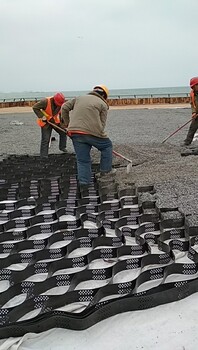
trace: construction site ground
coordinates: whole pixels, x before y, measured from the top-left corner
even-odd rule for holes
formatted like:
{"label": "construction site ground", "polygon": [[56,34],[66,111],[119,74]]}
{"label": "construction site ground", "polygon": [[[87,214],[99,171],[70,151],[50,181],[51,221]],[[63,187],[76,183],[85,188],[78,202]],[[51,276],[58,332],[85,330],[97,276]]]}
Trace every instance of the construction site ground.
{"label": "construction site ground", "polygon": [[[183,149],[179,146],[185,137],[188,130],[189,124],[182,129],[162,144],[164,139],[191,118],[191,111],[189,105],[182,106],[180,105],[159,106],[155,105],[153,109],[151,106],[144,106],[128,109],[124,108],[122,109],[110,108],[107,125],[107,132],[113,143],[114,150],[115,150],[131,160],[133,165],[132,170],[129,174],[126,173],[127,161],[114,157],[113,162],[116,166],[120,165],[117,171],[116,180],[120,185],[120,187],[126,187],[128,183],[135,183],[136,186],[149,185],[153,185],[157,186],[161,196],[164,190],[170,201],[173,198],[182,203],[182,208],[185,215],[185,203],[188,208],[186,210],[195,213],[196,209],[196,202],[192,200],[196,193],[198,174],[198,157],[194,156],[181,157],[181,152]],[[40,142],[40,130],[36,123],[36,117],[30,107],[15,107],[0,110],[1,128],[1,146],[0,155],[1,159],[6,156],[12,154],[28,154],[30,155],[39,154]],[[56,138],[51,144],[49,153],[59,153],[58,146],[58,135],[54,130],[52,135]],[[92,150],[92,156],[93,162],[99,162],[99,154],[96,150]],[[73,151],[72,141],[68,138],[68,150]],[[197,141],[192,141],[195,146]]]}
{"label": "construction site ground", "polygon": [[[188,105],[182,106],[157,106],[153,109],[149,106],[129,108],[110,108],[107,125],[107,132],[113,143],[114,150],[132,160],[133,167],[130,173],[126,174],[127,161],[114,157],[113,164],[117,168],[116,179],[120,188],[128,187],[133,183],[137,186],[153,185],[156,191],[157,198],[167,203],[168,209],[176,204],[181,212],[185,215],[193,215],[198,218],[198,207],[197,203],[198,187],[198,156],[192,156],[182,157],[180,144],[185,138],[189,125],[186,126],[172,137],[162,144],[163,140],[191,118],[191,111]],[[169,348],[195,350],[198,343],[196,326],[197,318],[197,292],[195,294],[183,300],[153,308],[132,313],[128,312],[103,321],[98,326],[79,332],[62,329],[53,329],[40,335],[29,334],[20,347],[22,340],[18,339],[18,344],[17,348],[21,350],[42,348],[65,349],[65,345],[69,348],[93,349],[93,343],[96,349],[102,345],[103,349],[121,349],[125,343],[125,349],[130,349],[133,342],[133,349],[159,349],[166,350]],[[39,155],[40,141],[40,130],[36,123],[36,117],[30,108],[23,107],[14,109],[0,109],[1,130],[0,128],[1,143],[0,158],[1,160],[10,155]],[[51,144],[49,154],[58,153],[58,134],[53,131],[54,140]],[[0,341],[1,349],[8,350],[11,343],[16,341],[12,338],[7,340],[7,344]],[[99,153],[93,149],[92,158],[94,163],[99,163]],[[68,150],[73,151],[72,142],[68,138]],[[178,252],[178,259],[183,256],[186,252]],[[192,143],[196,147],[197,140]],[[195,226],[198,223],[195,219]]]}
{"label": "construction site ground", "polygon": [[[192,156],[183,158],[180,154],[181,150],[180,144],[184,139],[188,129],[188,125],[181,130],[163,144],[161,142],[170,134],[187,121],[192,116],[188,105],[183,106],[179,105],[172,105],[168,107],[163,105],[159,106],[154,106],[133,106],[121,108],[111,107],[108,115],[107,130],[109,136],[112,140],[115,150],[132,159],[134,167],[132,173],[128,175],[121,174],[128,179],[127,180],[147,183],[161,181],[174,180],[176,172],[179,178],[186,180],[195,178],[197,173],[197,166],[198,158]],[[40,131],[36,123],[36,118],[30,107],[16,107],[0,109],[1,129],[1,148],[0,152],[1,156],[12,154],[39,154],[40,140]],[[50,153],[54,153],[58,152],[58,133],[52,132],[56,139],[51,145]],[[119,161],[123,166],[128,164],[120,159],[114,159],[114,162]],[[68,149],[72,150],[72,144],[70,139],[68,139]],[[97,153],[93,152],[96,157],[97,159]]]}

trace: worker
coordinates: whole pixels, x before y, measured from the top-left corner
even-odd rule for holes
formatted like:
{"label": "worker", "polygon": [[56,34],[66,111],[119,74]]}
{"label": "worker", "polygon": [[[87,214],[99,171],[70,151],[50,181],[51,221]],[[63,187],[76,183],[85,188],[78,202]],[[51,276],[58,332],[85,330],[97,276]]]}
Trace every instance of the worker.
{"label": "worker", "polygon": [[[87,189],[91,182],[91,157],[90,153],[93,146],[101,152],[100,159],[100,173],[102,176],[114,172],[114,168],[112,171],[112,143],[105,132],[108,110],[109,109],[107,101],[109,92],[107,87],[103,85],[98,85],[93,88],[93,90],[86,95],[71,99],[64,103],[61,109],[62,118],[67,128],[68,136],[70,136],[73,144],[77,159],[77,165],[78,179],[80,187],[80,190]],[[72,112],[70,117],[70,111]]]}
{"label": "worker", "polygon": [[56,127],[48,123],[48,121],[56,125],[61,126],[61,106],[65,101],[65,97],[62,93],[58,92],[54,96],[48,97],[39,101],[33,105],[33,112],[37,115],[38,119],[37,118],[37,123],[41,128],[41,137],[40,154],[41,158],[48,158],[48,153],[50,140],[53,128],[59,135],[59,150],[65,153],[67,152],[66,147],[67,139],[66,132],[58,130]]}
{"label": "worker", "polygon": [[194,77],[190,80],[191,94],[190,92],[191,103],[192,117],[192,121],[189,128],[186,139],[184,141],[182,144],[182,146],[186,146],[190,145],[193,140],[193,138],[198,128],[198,77]]}

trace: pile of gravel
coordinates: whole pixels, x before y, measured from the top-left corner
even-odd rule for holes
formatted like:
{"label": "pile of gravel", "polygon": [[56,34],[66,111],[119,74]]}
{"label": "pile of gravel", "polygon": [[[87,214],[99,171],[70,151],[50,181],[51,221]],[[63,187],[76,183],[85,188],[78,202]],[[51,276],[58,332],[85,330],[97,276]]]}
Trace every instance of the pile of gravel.
{"label": "pile of gravel", "polygon": [[[111,110],[109,114],[107,126],[107,131],[113,143],[115,150],[132,160],[133,167],[131,172],[127,175],[126,170],[128,162],[120,158],[114,156],[113,161],[115,167],[117,167],[116,180],[119,186],[119,189],[126,188],[135,184],[136,187],[150,185],[154,185],[157,206],[172,208],[176,208],[186,215],[194,214],[198,213],[197,197],[198,193],[198,156],[181,157],[181,150],[180,143],[184,140],[189,126],[188,125],[164,143],[162,145],[162,140],[174,131],[188,120],[190,116],[190,109],[181,108],[177,109],[163,109]],[[15,154],[38,154],[40,146],[40,131],[36,123],[34,113],[25,113],[23,114],[9,114],[1,115],[1,147],[0,156],[2,160],[6,155]],[[50,153],[59,153],[58,148],[58,133],[52,132],[56,139],[51,145]],[[99,154],[95,149],[92,152],[93,163],[99,163]],[[73,150],[71,140],[68,140],[68,150]],[[14,120],[19,123],[10,123]]]}

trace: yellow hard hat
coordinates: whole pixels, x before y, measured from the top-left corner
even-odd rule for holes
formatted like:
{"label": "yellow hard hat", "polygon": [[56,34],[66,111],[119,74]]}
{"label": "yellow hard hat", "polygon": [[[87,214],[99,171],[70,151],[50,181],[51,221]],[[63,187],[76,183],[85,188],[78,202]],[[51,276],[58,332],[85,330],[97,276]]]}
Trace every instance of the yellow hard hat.
{"label": "yellow hard hat", "polygon": [[97,90],[97,88],[99,88],[103,90],[105,93],[107,98],[109,94],[109,92],[108,88],[104,85],[98,85],[94,87],[93,90]]}

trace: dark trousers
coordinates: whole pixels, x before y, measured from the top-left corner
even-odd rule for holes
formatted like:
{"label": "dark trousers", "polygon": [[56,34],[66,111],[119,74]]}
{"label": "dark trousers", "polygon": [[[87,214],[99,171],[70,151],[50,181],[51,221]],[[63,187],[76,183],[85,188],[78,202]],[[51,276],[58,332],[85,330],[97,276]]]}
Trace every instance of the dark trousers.
{"label": "dark trousers", "polygon": [[53,128],[59,135],[59,149],[62,150],[66,148],[67,137],[65,133],[52,126],[48,124],[47,124],[43,127],[41,127],[41,137],[40,156],[43,157],[48,157],[49,143]]}
{"label": "dark trousers", "polygon": [[196,132],[198,128],[198,117],[196,118],[194,118],[191,123],[188,131],[187,136],[184,142],[185,142],[186,145],[192,144],[191,143],[193,139],[194,135]]}

